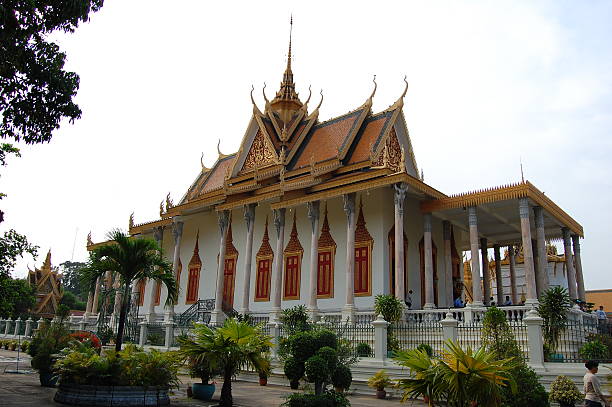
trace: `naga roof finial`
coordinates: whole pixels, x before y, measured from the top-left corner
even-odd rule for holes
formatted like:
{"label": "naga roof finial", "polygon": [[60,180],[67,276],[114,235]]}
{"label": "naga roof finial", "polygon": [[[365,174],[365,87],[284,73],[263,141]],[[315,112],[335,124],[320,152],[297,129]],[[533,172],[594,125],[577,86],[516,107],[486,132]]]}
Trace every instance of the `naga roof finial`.
{"label": "naga roof finial", "polygon": [[133,228],[134,226],[134,212],[132,212],[129,219],[129,228]]}
{"label": "naga roof finial", "polygon": [[321,88],[320,93],[321,99],[316,109],[314,110],[318,110],[321,106],[323,102],[323,91]]}
{"label": "naga roof finial", "polygon": [[265,90],[267,85],[264,81],[264,85],[262,91],[264,99],[266,103],[266,106],[270,103],[266,95]]}
{"label": "naga roof finial", "polygon": [[370,102],[372,100],[377,90],[376,74],[375,76],[374,74],[373,78],[374,88],[369,98]]}

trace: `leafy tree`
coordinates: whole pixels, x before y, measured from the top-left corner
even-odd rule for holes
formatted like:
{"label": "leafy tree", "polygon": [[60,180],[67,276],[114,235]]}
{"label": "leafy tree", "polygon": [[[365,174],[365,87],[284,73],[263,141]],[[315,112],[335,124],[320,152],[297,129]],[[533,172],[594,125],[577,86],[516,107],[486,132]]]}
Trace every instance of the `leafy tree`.
{"label": "leafy tree", "polygon": [[104,276],[108,270],[113,272],[120,277],[120,284],[123,291],[121,308],[116,340],[116,350],[120,352],[122,343],[129,302],[130,286],[143,278],[161,282],[166,286],[168,294],[166,305],[173,304],[178,298],[178,289],[171,264],[162,257],[160,248],[155,240],[147,238],[132,238],[117,228],[108,234],[108,239],[113,242],[96,248],[90,252],[90,256],[87,266],[81,270],[83,282],[93,290],[97,279]]}
{"label": "leafy tree", "polygon": [[15,318],[20,317],[24,319],[29,316],[29,312],[35,303],[34,290],[26,280],[22,279],[13,279],[9,277],[0,277],[0,317],[5,318],[11,316]]}
{"label": "leafy tree", "polygon": [[59,265],[60,271],[62,275],[62,285],[65,291],[67,291],[77,296],[79,301],[86,301],[90,289],[81,281],[81,269],[85,267],[87,263],[79,262],[65,261]]}
{"label": "leafy tree", "polygon": [[223,375],[223,383],[219,405],[225,407],[231,407],[233,403],[231,384],[231,379],[237,372],[239,368],[250,366],[260,371],[266,361],[264,353],[271,346],[270,337],[264,334],[259,326],[254,327],[245,322],[240,322],[235,319],[227,319],[222,327],[212,328],[205,325],[197,325],[192,329],[195,336],[193,340],[187,337],[179,338],[180,349],[179,353],[185,358],[196,363],[207,363],[210,371],[221,370]]}
{"label": "leafy tree", "polygon": [[512,358],[517,362],[523,361],[523,355],[514,337],[514,335],[508,323],[505,313],[499,308],[492,306],[486,312],[483,319],[482,340],[482,345],[490,351],[494,353],[498,360]]}
{"label": "leafy tree", "polygon": [[70,309],[73,310],[85,310],[86,308],[86,303],[82,301],[79,300],[72,292],[68,291],[64,291],[63,294],[60,304],[65,305]]}
{"label": "leafy tree", "polygon": [[571,307],[571,300],[567,290],[562,287],[552,287],[543,293],[540,298],[537,310],[540,316],[544,319],[543,330],[544,343],[546,348],[549,352],[553,352],[557,349],[561,334],[565,328],[568,320],[568,312]]}
{"label": "leafy tree", "polygon": [[[81,110],[72,100],[79,86],[79,78],[76,73],[63,70],[66,56],[57,45],[49,40],[49,34],[55,31],[73,32],[81,22],[88,21],[90,12],[96,12],[103,6],[103,0],[73,0],[69,1],[57,0],[4,0],[0,5],[0,90],[0,112],[2,112],[2,122],[0,126],[0,138],[11,138],[17,141],[23,139],[27,144],[46,142],[50,140],[52,131],[59,128],[61,119],[68,118],[71,122],[81,117]],[[4,162],[7,153],[16,153],[11,145],[3,144],[0,149],[0,162]]]}
{"label": "leafy tree", "polygon": [[15,230],[12,229],[4,232],[4,236],[0,237],[0,277],[9,277],[11,272],[15,266],[18,258],[23,256],[27,252],[36,258],[38,246],[33,245],[28,242],[26,237],[17,233]]}

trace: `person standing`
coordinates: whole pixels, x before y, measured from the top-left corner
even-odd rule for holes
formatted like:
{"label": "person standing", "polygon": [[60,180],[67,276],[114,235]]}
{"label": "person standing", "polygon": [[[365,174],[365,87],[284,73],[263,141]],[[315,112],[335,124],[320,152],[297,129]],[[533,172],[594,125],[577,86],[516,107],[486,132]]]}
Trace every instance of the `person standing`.
{"label": "person standing", "polygon": [[584,384],[585,402],[585,407],[601,407],[603,402],[604,407],[610,407],[610,404],[606,397],[602,393],[600,380],[596,375],[598,371],[598,362],[590,360],[585,363],[587,371],[583,380]]}
{"label": "person standing", "polygon": [[602,305],[600,305],[598,310],[595,313],[597,317],[598,323],[598,328],[600,333],[605,333],[605,328],[607,321],[607,315],[605,311],[604,310]]}

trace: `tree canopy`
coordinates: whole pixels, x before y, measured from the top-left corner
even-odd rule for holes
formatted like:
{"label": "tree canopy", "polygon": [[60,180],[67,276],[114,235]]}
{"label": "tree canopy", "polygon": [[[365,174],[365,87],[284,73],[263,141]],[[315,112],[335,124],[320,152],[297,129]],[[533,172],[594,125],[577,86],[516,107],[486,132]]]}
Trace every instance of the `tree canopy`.
{"label": "tree canopy", "polygon": [[87,264],[83,262],[64,261],[59,266],[59,270],[62,275],[62,285],[65,291],[69,292],[77,296],[79,300],[84,301],[86,300],[90,289],[82,282],[80,272]]}
{"label": "tree canopy", "polygon": [[20,317],[23,319],[27,319],[29,312],[35,303],[34,289],[23,279],[13,279],[9,277],[0,277],[0,317],[5,318],[10,316],[14,318]]}
{"label": "tree canopy", "polygon": [[18,258],[23,256],[27,252],[36,258],[38,246],[33,245],[28,242],[25,236],[19,234],[14,230],[12,229],[5,232],[3,236],[0,239],[0,278],[8,278],[11,272],[15,266]]}

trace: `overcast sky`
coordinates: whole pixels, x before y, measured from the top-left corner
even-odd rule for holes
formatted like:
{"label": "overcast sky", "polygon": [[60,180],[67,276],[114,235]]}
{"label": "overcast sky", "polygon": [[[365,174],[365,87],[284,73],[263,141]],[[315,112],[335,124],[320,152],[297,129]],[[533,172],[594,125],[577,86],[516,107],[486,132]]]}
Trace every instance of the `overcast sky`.
{"label": "overcast sky", "polygon": [[[294,16],[293,45],[293,71],[297,89],[304,100],[311,84],[316,95],[321,88],[326,96],[319,117],[323,121],[360,106],[372,91],[372,75],[377,74],[378,88],[374,101],[374,112],[392,104],[402,92],[404,74],[410,84],[404,107],[418,165],[424,169],[426,182],[448,194],[519,181],[521,159],[526,177],[584,227],[583,264],[587,288],[612,288],[609,254],[612,244],[611,133],[612,125],[612,2],[596,1],[428,2],[341,2],[325,1],[235,2],[106,0],[104,8],[73,34],[55,36],[68,56],[67,68],[81,75],[77,99],[84,116],[73,125],[65,123],[48,144],[22,147],[22,158],[14,158],[1,170],[0,190],[9,195],[1,202],[6,218],[0,229],[14,228],[40,246],[39,264],[50,247],[54,263],[86,259],[85,240],[90,229],[96,242],[112,227],[127,228],[129,215],[134,210],[136,223],[157,219],[159,203],[169,191],[176,203],[200,171],[200,153],[209,167],[215,162],[218,138],[224,153],[237,151],[252,112],[249,90],[256,85],[256,100],[263,109],[261,89],[265,81],[270,99],[278,88],[286,62],[289,14]],[[22,260],[13,275],[25,276],[27,265],[35,266],[32,258]]]}

